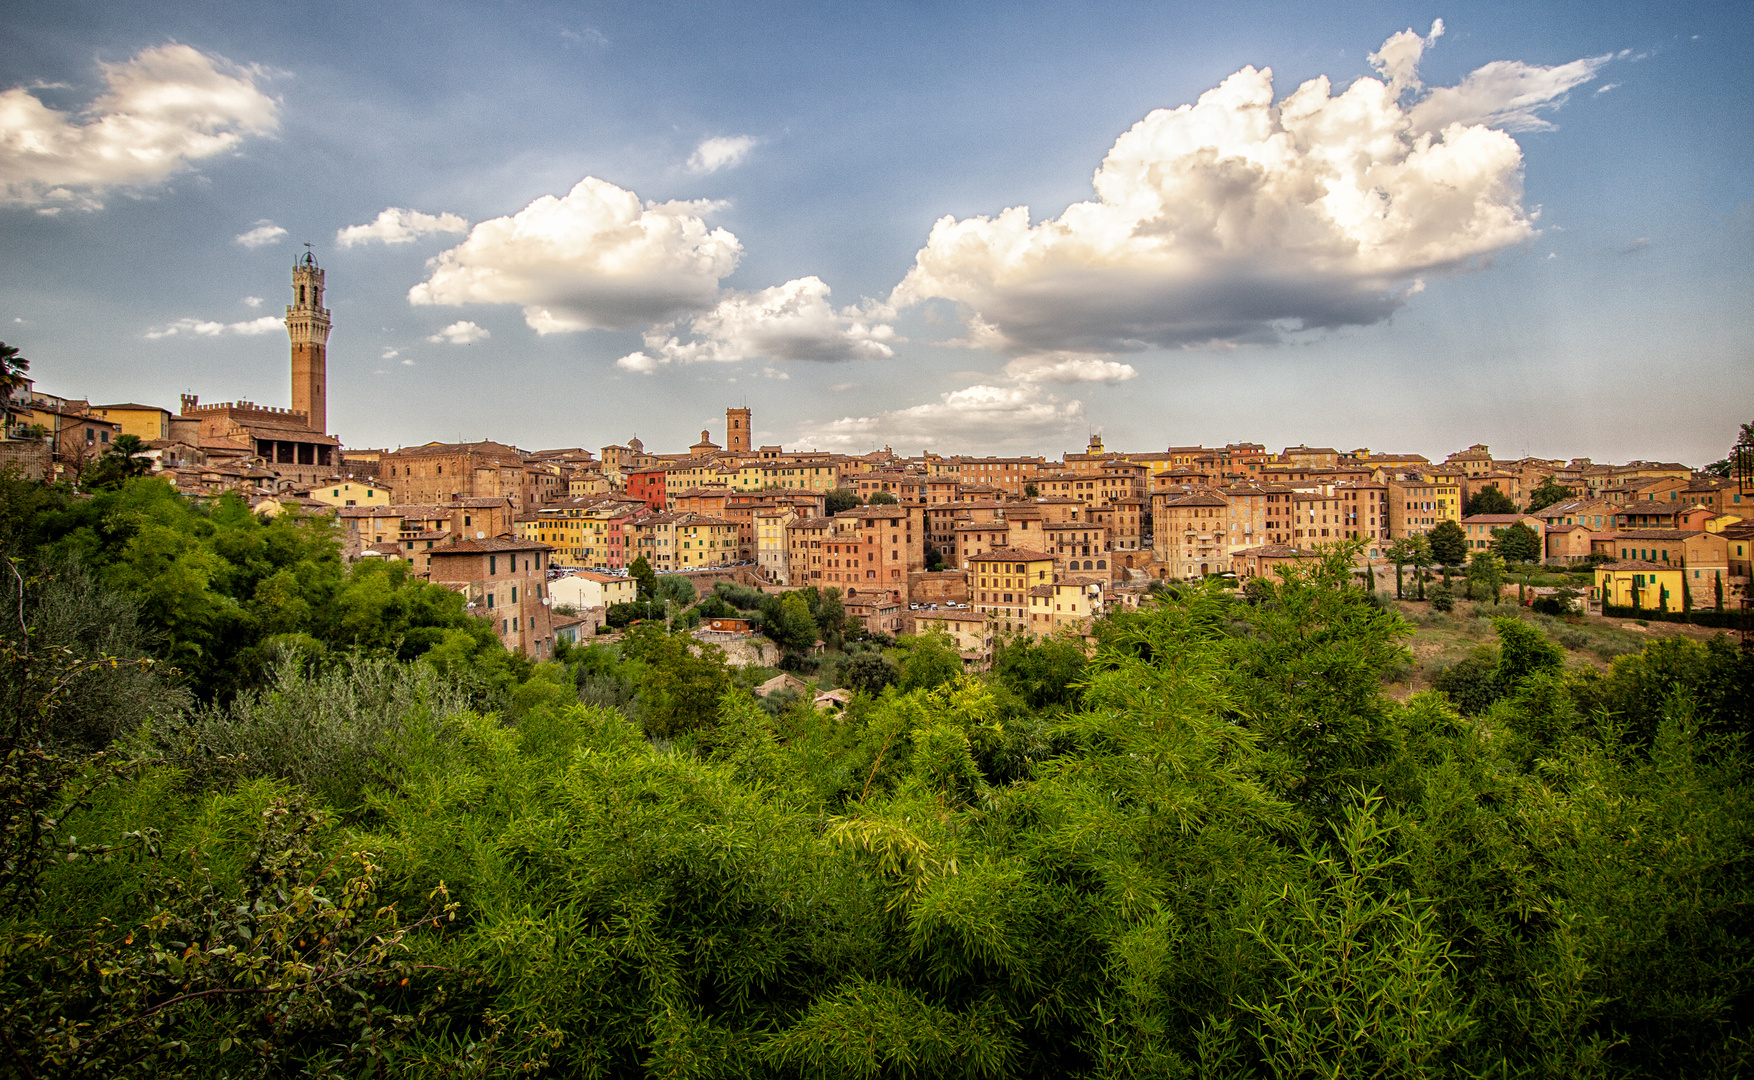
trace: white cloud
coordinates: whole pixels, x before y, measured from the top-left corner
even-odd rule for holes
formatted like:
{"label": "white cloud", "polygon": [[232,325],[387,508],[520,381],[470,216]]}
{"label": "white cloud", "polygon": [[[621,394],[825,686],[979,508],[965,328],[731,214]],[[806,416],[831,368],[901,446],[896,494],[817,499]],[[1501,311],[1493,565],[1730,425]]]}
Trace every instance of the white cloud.
{"label": "white cloud", "polygon": [[1006,375],[1016,381],[1026,383],[1077,383],[1081,382],[1116,383],[1134,379],[1139,372],[1131,365],[1096,356],[1074,353],[1047,353],[1017,357],[1008,362],[1005,368]]}
{"label": "white cloud", "polygon": [[685,342],[676,335],[676,321],[653,327],[644,334],[645,351],[631,353],[616,362],[622,369],[649,373],[664,365],[706,362],[733,362],[760,357],[774,360],[827,361],[892,358],[891,342],[899,341],[892,327],[851,306],[837,312],[828,301],[830,287],[814,275],[751,293],[726,292],[713,308],[690,319],[690,340]]}
{"label": "white cloud", "polygon": [[396,358],[399,354],[399,350],[393,347],[384,347],[380,358],[384,360],[388,360]]}
{"label": "white cloud", "polygon": [[952,453],[961,449],[1039,446],[1065,437],[1084,420],[1080,401],[1061,402],[1035,385],[1001,386],[976,385],[941,395],[939,401],[863,416],[852,416],[804,427],[798,438],[798,445],[858,452],[884,445],[931,448]]}
{"label": "white cloud", "polygon": [[411,358],[406,358],[400,361],[402,366],[416,366],[416,362]]}
{"label": "white cloud", "polygon": [[287,230],[274,224],[272,221],[264,219],[255,223],[255,227],[248,231],[235,237],[236,242],[248,248],[254,248],[277,243],[287,235]]}
{"label": "white cloud", "polygon": [[631,192],[593,177],[585,177],[563,199],[545,195],[515,215],[477,223],[464,242],[429,261],[429,277],[409,291],[410,302],[418,305],[519,304],[528,325],[543,334],[600,328],[621,329],[657,323],[710,308],[718,301],[718,282],[735,270],[742,248],[735,236],[723,228],[709,229],[702,217],[719,205],[706,201],[644,204]]}
{"label": "white cloud", "polygon": [[890,300],[897,308],[939,298],[958,303],[969,332],[952,343],[1021,358],[1058,357],[1052,364],[1030,359],[1019,369],[1045,378],[1120,377],[1119,369],[1070,362],[1074,356],[1112,364],[1111,356],[1151,347],[1203,347],[1278,340],[1289,331],[1374,323],[1404,303],[1422,276],[1477,267],[1493,254],[1537,234],[1523,206],[1521,148],[1502,128],[1527,129],[1600,65],[1595,59],[1545,69],[1511,62],[1486,65],[1457,87],[1425,91],[1418,78],[1418,60],[1442,30],[1438,23],[1430,35],[1396,34],[1371,58],[1388,81],[1362,77],[1336,97],[1323,76],[1276,102],[1270,72],[1245,67],[1191,105],[1154,111],[1117,140],[1093,178],[1096,199],[1071,205],[1060,216],[1032,224],[1028,207],[1012,207],[993,217],[941,218]]}
{"label": "white cloud", "polygon": [[98,209],[106,191],[150,187],[202,160],[236,149],[247,135],[270,133],[277,125],[277,102],[256,88],[257,69],[239,67],[185,45],[173,44],[143,50],[131,60],[101,66],[107,89],[78,117],[48,107],[22,87],[0,92],[0,205],[30,206],[51,213],[63,208]]}
{"label": "white cloud", "polygon": [[733,168],[743,163],[751,151],[761,143],[759,139],[750,136],[709,137],[700,143],[688,160],[687,165],[690,170],[697,173],[711,173],[724,168]]}
{"label": "white cloud", "polygon": [[149,339],[159,339],[184,335],[189,336],[212,337],[230,334],[253,336],[285,330],[284,320],[274,316],[264,316],[253,320],[227,323],[189,318],[180,319],[168,324],[148,330],[145,335]]}
{"label": "white cloud", "polygon": [[263,298],[254,296],[247,296],[241,300],[244,305],[253,309],[261,306],[263,302]]}
{"label": "white cloud", "polygon": [[471,321],[459,321],[447,326],[427,339],[430,343],[447,343],[455,345],[467,345],[490,338],[490,332]]}
{"label": "white cloud", "polygon": [[447,212],[434,215],[403,208],[390,207],[384,210],[370,224],[349,226],[338,230],[336,241],[343,248],[376,241],[388,244],[411,243],[419,237],[436,233],[461,234],[469,231],[469,223],[458,215]]}
{"label": "white cloud", "polygon": [[1600,95],[1611,91],[1619,87],[1621,83],[1607,83],[1596,89],[1595,94]]}
{"label": "white cloud", "polygon": [[1515,61],[1494,61],[1474,71],[1455,87],[1437,88],[1410,110],[1415,134],[1442,133],[1447,141],[1451,125],[1480,126],[1511,131],[1550,130],[1555,126],[1539,114],[1562,107],[1570,90],[1594,78],[1597,71],[1612,58],[1604,55],[1552,67],[1542,67]]}

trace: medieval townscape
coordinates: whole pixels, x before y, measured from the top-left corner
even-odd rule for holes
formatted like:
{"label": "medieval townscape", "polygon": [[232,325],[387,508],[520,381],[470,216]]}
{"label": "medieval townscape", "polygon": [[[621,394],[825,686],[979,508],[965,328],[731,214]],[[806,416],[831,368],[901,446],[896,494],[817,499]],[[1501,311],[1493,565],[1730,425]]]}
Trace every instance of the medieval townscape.
{"label": "medieval townscape", "polygon": [[[285,322],[291,341],[290,407],[183,397],[178,408],[44,393],[24,379],[8,403],[6,456],[32,476],[74,480],[125,437],[146,468],[195,498],[234,492],[261,515],[315,515],[336,519],[347,560],[405,561],[416,576],[464,593],[471,610],[494,621],[507,648],[545,659],[558,641],[578,642],[620,629],[611,609],[637,597],[631,569],[640,558],[654,575],[683,575],[703,593],[722,581],[776,593],[808,587],[838,590],[850,619],[873,635],[950,632],[966,664],[979,670],[1005,636],[1087,635],[1104,610],[1135,607],[1152,584],[1219,578],[1238,587],[1354,540],[1359,573],[1387,582],[1417,558],[1428,575],[1432,539],[1457,529],[1463,557],[1489,552],[1502,561],[1592,570],[1587,587],[1563,590],[1570,606],[1738,612],[1749,594],[1754,496],[1723,464],[1715,471],[1674,462],[1494,458],[1489,445],[1473,444],[1434,462],[1421,454],[1299,445],[1273,451],[1260,444],[1108,448],[1099,434],[1056,461],[1040,456],[908,456],[889,447],[862,456],[754,443],[752,407],[727,407],[722,433],[707,430],[687,449],[647,448],[642,441],[532,450],[492,439],[370,449],[348,446],[325,425],[329,312],[323,305],[324,272],[308,253],[294,268]],[[751,645],[750,657],[779,657],[748,619],[709,619],[701,639]],[[1524,603],[1561,588],[1498,583]]]}

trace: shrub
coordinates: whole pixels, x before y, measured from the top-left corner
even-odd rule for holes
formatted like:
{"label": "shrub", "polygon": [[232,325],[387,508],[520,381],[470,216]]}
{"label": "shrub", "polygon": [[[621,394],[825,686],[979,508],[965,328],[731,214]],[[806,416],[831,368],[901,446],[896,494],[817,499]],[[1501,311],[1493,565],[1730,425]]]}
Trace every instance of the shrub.
{"label": "shrub", "polygon": [[1453,611],[1454,605],[1454,592],[1450,586],[1439,584],[1431,587],[1428,593],[1432,608],[1437,611],[1447,613]]}

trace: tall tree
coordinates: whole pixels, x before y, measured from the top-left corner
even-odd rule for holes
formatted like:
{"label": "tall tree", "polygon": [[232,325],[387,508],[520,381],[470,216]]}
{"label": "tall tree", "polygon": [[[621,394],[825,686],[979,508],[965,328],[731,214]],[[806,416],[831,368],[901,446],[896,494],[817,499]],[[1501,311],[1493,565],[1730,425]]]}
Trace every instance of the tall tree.
{"label": "tall tree", "polygon": [[850,488],[836,488],[827,493],[825,500],[825,512],[831,515],[843,512],[859,505],[859,499],[856,493]]}
{"label": "tall tree", "polygon": [[1414,550],[1413,538],[1403,537],[1393,540],[1389,545],[1387,551],[1388,556],[1394,563],[1396,571],[1396,600],[1403,599],[1403,575],[1404,567],[1411,562]]}
{"label": "tall tree", "polygon": [[1468,557],[1466,534],[1458,523],[1451,519],[1444,519],[1427,534],[1432,559],[1443,568],[1444,582],[1448,586],[1451,572],[1465,564]]}
{"label": "tall tree", "polygon": [[869,505],[892,505],[899,504],[899,499],[892,493],[884,491],[880,491],[873,494],[869,500]]}
{"label": "tall tree", "polygon": [[637,595],[640,600],[650,600],[656,597],[658,584],[657,577],[646,556],[642,553],[633,561],[628,572],[637,584]]}
{"label": "tall tree", "polygon": [[1513,514],[1517,512],[1517,506],[1494,485],[1489,485],[1478,492],[1468,501],[1464,509],[1464,516],[1484,514]]}
{"label": "tall tree", "polygon": [[1415,568],[1418,591],[1417,599],[1421,601],[1426,599],[1425,587],[1428,569],[1433,563],[1433,556],[1428,538],[1422,534],[1409,537],[1411,548],[1409,560]]}
{"label": "tall tree", "polygon": [[5,434],[10,435],[13,393],[26,383],[30,362],[20,355],[17,348],[0,341],[0,422],[7,430]]}

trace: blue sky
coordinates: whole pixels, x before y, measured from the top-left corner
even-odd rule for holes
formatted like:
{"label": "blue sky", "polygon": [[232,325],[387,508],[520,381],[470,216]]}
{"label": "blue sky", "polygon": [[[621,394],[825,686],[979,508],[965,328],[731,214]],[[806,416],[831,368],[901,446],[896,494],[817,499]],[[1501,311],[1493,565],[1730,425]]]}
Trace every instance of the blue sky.
{"label": "blue sky", "polygon": [[308,240],[329,274],[331,429],[355,447],[488,437],[530,448],[625,441],[679,449],[746,401],[763,441],[846,450],[1061,453],[1095,431],[1130,449],[1244,440],[1447,453],[1479,440],[1501,454],[1714,460],[1754,411],[1754,100],[1754,10],[1747,5],[1045,5],[93,4],[9,5],[0,55],[0,336],[24,349],[44,390],[107,400],[288,400],[285,335],[269,321],[285,306],[291,260]]}

